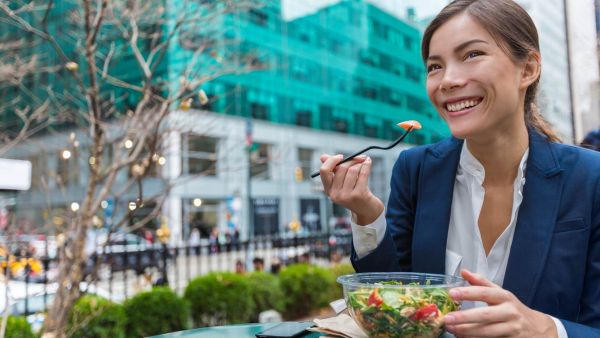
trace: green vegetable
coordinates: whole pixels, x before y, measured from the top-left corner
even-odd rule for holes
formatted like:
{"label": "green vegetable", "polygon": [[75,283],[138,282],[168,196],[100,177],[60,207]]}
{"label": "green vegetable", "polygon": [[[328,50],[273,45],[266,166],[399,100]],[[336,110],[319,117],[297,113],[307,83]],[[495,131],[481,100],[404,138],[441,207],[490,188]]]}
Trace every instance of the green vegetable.
{"label": "green vegetable", "polygon": [[356,321],[371,338],[437,338],[443,333],[443,317],[448,313],[459,309],[459,305],[453,301],[445,288],[419,288],[417,283],[410,283],[404,288],[386,288],[386,285],[402,285],[402,282],[388,282],[376,283],[374,288],[365,288],[349,291],[347,301],[350,312]]}

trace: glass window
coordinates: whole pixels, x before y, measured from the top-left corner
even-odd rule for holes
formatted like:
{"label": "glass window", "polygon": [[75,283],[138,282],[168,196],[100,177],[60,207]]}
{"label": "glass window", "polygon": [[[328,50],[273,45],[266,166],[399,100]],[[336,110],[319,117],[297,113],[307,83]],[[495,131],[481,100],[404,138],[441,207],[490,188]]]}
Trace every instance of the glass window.
{"label": "glass window", "polygon": [[379,137],[378,132],[378,128],[376,125],[372,125],[366,124],[364,128],[365,130],[365,131],[364,135],[368,137],[375,138]]}
{"label": "glass window", "polygon": [[420,82],[421,80],[422,74],[420,70],[416,67],[410,66],[411,65],[406,65],[405,67],[406,73],[406,77],[410,80],[414,82]]}
{"label": "glass window", "polygon": [[364,126],[365,128],[365,115],[362,113],[356,112],[352,115],[354,115],[353,120],[354,118],[354,132],[359,135],[364,135],[365,133]]}
{"label": "glass window", "polygon": [[408,108],[414,111],[414,112],[421,113],[425,112],[427,109],[427,103],[422,100],[411,95],[407,95],[407,104]]}
{"label": "glass window", "polygon": [[263,120],[268,120],[269,118],[269,107],[266,105],[261,104],[257,103],[251,103],[250,106],[251,114],[252,118]]}
{"label": "glass window", "polygon": [[263,144],[257,143],[256,148],[251,154],[251,178],[266,179],[264,180],[270,179],[269,164],[270,155],[271,149],[271,145],[267,144]]}
{"label": "glass window", "polygon": [[332,130],[333,126],[332,121],[333,117],[332,116],[332,107],[330,106],[321,105],[320,108],[320,112],[321,128],[324,130]]}
{"label": "glass window", "polygon": [[191,232],[194,228],[198,229],[201,238],[209,238],[210,235],[213,229],[217,227],[218,222],[219,200],[206,200],[198,198],[192,198],[190,199],[183,199],[182,203],[183,219],[184,227],[182,235],[183,235],[183,239],[187,244]]}
{"label": "glass window", "polygon": [[[159,216],[160,212],[159,210],[155,210],[156,208],[156,202],[148,201],[150,202],[145,202],[142,206],[134,210],[129,217],[128,222],[130,227],[133,227],[140,230],[147,229],[154,230],[159,228],[160,222]],[[146,223],[144,224],[140,223],[145,220],[149,216],[155,216]],[[125,205],[124,208],[128,208]]]}
{"label": "glass window", "polygon": [[310,174],[312,171],[312,161],[314,153],[314,150],[305,148],[298,148],[298,162],[301,169],[302,175],[302,180],[310,180]]}
{"label": "glass window", "polygon": [[68,150],[60,150],[58,154],[58,162],[56,174],[56,181],[59,186],[67,186],[78,185],[79,181],[80,174],[79,161],[79,153],[76,148]]}
{"label": "glass window", "polygon": [[45,181],[47,184],[47,178],[48,162],[47,164],[48,159],[47,155],[43,153],[34,156],[29,159],[32,165],[31,186],[31,190],[37,190],[44,189]]}
{"label": "glass window", "polygon": [[250,9],[248,13],[249,19],[251,22],[257,25],[266,27],[268,23],[268,14],[260,10],[256,9]]}
{"label": "glass window", "polygon": [[296,114],[296,125],[301,126],[310,127],[311,125],[311,112],[309,111],[297,111]]}
{"label": "glass window", "polygon": [[182,168],[185,175],[190,175],[194,174],[206,176],[216,176],[217,154],[218,139],[216,138],[192,134],[187,134],[183,136],[183,150],[182,154],[183,162]]}
{"label": "glass window", "polygon": [[334,118],[333,123],[333,127],[334,131],[340,132],[343,133],[347,133],[348,131],[348,121],[344,119],[338,118]]}

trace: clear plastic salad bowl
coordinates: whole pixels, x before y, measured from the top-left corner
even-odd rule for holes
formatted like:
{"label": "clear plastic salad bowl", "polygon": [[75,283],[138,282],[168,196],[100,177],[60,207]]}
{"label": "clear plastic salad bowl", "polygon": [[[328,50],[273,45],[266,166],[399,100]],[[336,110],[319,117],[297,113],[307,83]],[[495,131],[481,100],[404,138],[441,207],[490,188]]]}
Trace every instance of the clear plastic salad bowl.
{"label": "clear plastic salad bowl", "polygon": [[459,277],[444,275],[417,273],[361,273],[341,276],[336,280],[343,285],[344,298],[350,314],[355,321],[370,338],[435,338],[440,336],[444,330],[443,318],[447,313],[458,310],[460,305],[452,300],[448,292],[452,288],[464,285],[464,280]]}

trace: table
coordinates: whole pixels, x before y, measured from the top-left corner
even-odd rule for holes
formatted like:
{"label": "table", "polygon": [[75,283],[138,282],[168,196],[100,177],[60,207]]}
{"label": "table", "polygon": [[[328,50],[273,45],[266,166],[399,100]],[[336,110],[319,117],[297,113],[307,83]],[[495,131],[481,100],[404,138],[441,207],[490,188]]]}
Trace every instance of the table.
{"label": "table", "polygon": [[[276,325],[280,323],[269,323],[259,324],[253,323],[255,324],[245,324],[211,327],[201,328],[165,334],[157,336],[149,337],[150,338],[177,338],[181,337],[190,338],[255,338],[255,334],[261,331]],[[316,338],[324,336],[326,335],[315,332],[311,332],[302,336],[302,338]],[[448,333],[444,333],[441,338],[455,338],[452,334]]]}
{"label": "table", "polygon": [[[212,327],[201,328],[177,332],[150,337],[148,338],[177,338],[181,337],[190,338],[229,338],[233,337],[238,338],[255,338],[255,334],[278,324],[279,323],[269,323],[259,324],[253,323],[255,324],[248,324],[232,325]],[[313,332],[302,335],[302,338],[316,338],[324,336],[324,334]]]}

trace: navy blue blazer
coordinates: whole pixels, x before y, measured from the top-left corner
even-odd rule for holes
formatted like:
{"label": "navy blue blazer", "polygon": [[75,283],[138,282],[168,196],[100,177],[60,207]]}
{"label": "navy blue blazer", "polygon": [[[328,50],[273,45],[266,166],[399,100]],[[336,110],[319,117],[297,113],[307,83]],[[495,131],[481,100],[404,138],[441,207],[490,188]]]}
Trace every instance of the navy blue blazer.
{"label": "navy blue blazer", "polygon": [[[600,153],[572,146],[548,142],[545,137],[534,131],[529,131],[530,145],[522,203],[520,207],[503,286],[514,294],[527,306],[560,319],[563,323],[570,338],[600,337]],[[451,138],[432,145],[416,147],[402,152],[394,166],[391,182],[391,191],[386,214],[387,226],[385,237],[375,251],[359,260],[353,251],[352,262],[357,272],[386,271],[407,271],[445,274],[445,254],[454,183],[463,141]]]}

